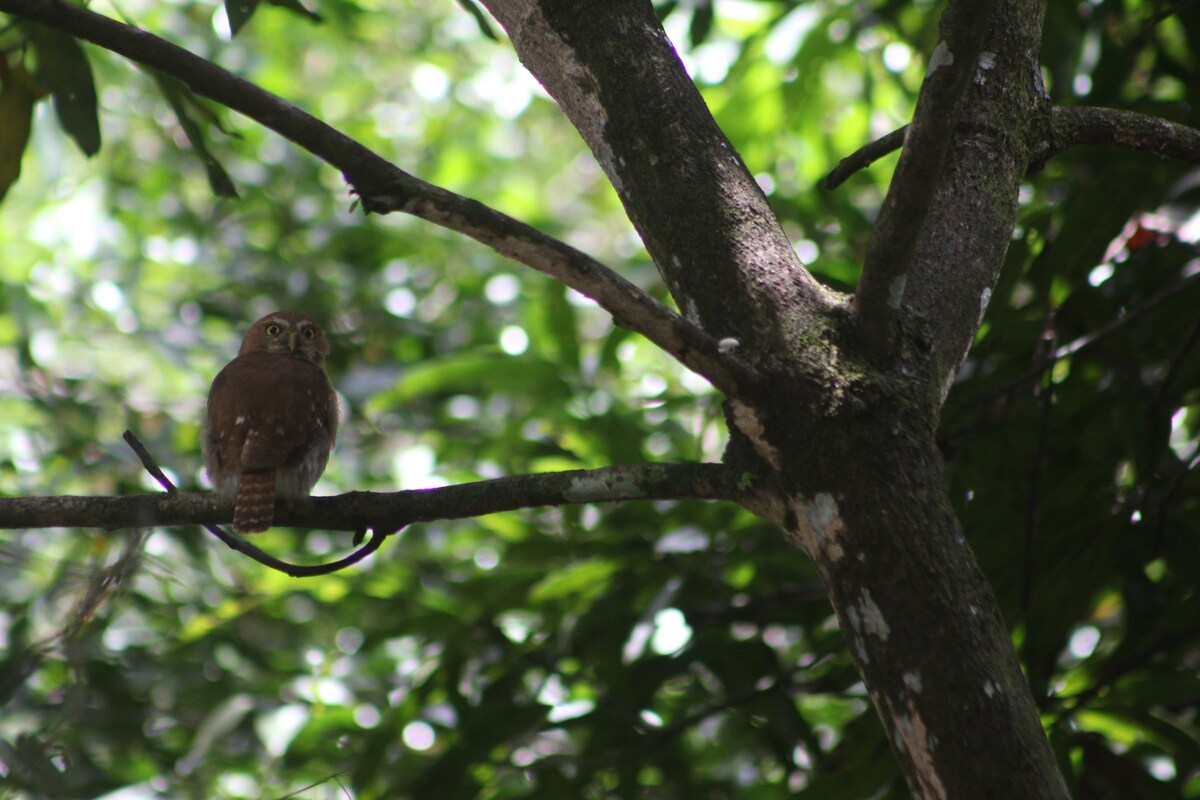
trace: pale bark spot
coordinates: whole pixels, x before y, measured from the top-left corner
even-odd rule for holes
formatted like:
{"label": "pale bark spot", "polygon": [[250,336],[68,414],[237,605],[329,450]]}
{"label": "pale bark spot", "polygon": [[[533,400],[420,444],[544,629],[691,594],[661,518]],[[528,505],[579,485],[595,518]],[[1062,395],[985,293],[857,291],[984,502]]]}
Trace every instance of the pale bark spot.
{"label": "pale bark spot", "polygon": [[857,655],[859,662],[865,666],[870,664],[870,656],[865,646],[860,637],[854,636],[849,637],[851,646]]}
{"label": "pale bark spot", "polygon": [[943,66],[948,66],[954,64],[954,57],[945,41],[940,41],[936,47],[930,58],[929,66],[927,71],[927,75],[932,75],[935,71]]}
{"label": "pale bark spot", "polygon": [[890,629],[880,609],[871,596],[869,589],[863,589],[860,605],[864,624],[866,632],[877,637],[885,643],[890,635]]}
{"label": "pale bark spot", "polygon": [[608,499],[609,490],[605,482],[596,478],[585,477],[572,479],[569,486],[564,492],[564,498],[572,502],[583,502]]}
{"label": "pale bark spot", "polygon": [[982,324],[985,315],[992,296],[992,289],[986,286],[981,293],[979,314],[977,321],[977,325]]}
{"label": "pale bark spot", "polygon": [[608,487],[605,482],[593,477],[576,477],[571,480],[571,484],[563,493],[563,497],[574,503],[585,503],[589,500],[606,500],[608,496]]}
{"label": "pale bark spot", "polygon": [[932,753],[933,749],[932,743],[937,740],[928,734],[926,727],[913,702],[908,700],[906,714],[892,714],[894,722],[893,734],[897,749],[910,754],[921,797],[947,800],[948,793],[937,772]]}
{"label": "pale bark spot", "polygon": [[903,300],[907,277],[906,274],[901,274],[892,281],[888,291],[888,306],[894,310],[899,309]]}
{"label": "pale bark spot", "polygon": [[[553,75],[559,79],[545,87],[563,105],[585,109],[575,118],[577,127],[584,139],[590,144],[597,159],[618,194],[623,194],[623,184],[616,168],[618,162],[605,136],[608,128],[608,115],[597,90],[598,82],[572,50],[564,47],[565,55],[552,57],[552,64],[530,65],[530,71],[539,76]],[[523,8],[524,13],[518,18],[515,14],[508,28],[517,53],[536,54],[545,50],[536,44],[527,43],[547,40],[568,43],[560,38],[546,19],[539,4],[530,4]]]}
{"label": "pale bark spot", "polygon": [[856,633],[861,633],[862,629],[862,621],[857,609],[852,605],[847,607],[846,612],[847,617],[851,624],[852,629]]}
{"label": "pale bark spot", "polygon": [[814,544],[819,550],[821,557],[835,563],[846,555],[840,539],[845,530],[836,500],[831,493],[819,492],[812,501],[803,503],[803,513],[812,530]]}
{"label": "pale bark spot", "polygon": [[941,398],[944,401],[955,382],[957,375],[957,370],[952,370],[947,375],[941,387]]}
{"label": "pale bark spot", "polygon": [[782,459],[780,451],[766,439],[766,433],[765,428],[755,409],[743,402],[735,399],[731,401],[734,423],[738,428],[751,442],[759,456],[763,457],[776,471],[782,468]]}
{"label": "pale bark spot", "polygon": [[921,693],[923,688],[920,673],[916,671],[906,671],[902,677],[905,686],[911,691],[918,694]]}
{"label": "pale bark spot", "polygon": [[854,651],[858,661],[864,665],[868,665],[870,661],[869,653],[861,636],[863,624],[857,609],[852,605],[848,605],[845,611],[846,617],[850,624],[851,630],[845,632],[851,647]]}
{"label": "pale bark spot", "polygon": [[644,497],[646,493],[639,485],[630,481],[619,481],[609,482],[599,478],[591,477],[573,478],[569,486],[563,493],[564,499],[573,502],[611,501]]}
{"label": "pale bark spot", "polygon": [[994,697],[998,690],[998,688],[994,682],[990,680],[984,682],[983,688],[985,693],[989,699]]}

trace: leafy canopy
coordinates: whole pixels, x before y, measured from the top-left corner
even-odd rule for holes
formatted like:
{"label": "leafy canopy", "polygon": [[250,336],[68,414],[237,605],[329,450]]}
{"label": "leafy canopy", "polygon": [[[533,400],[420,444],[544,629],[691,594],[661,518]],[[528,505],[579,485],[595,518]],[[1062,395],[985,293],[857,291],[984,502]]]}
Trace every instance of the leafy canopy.
{"label": "leafy canopy", "polygon": [[[812,566],[773,530],[731,505],[662,502],[540,510],[412,527],[355,570],[300,583],[242,560],[196,530],[8,532],[0,543],[0,796],[303,797],[899,797],[905,794]],[[0,20],[0,105],[32,125],[0,128],[0,176],[9,187],[0,221],[0,488],[7,494],[129,494],[154,488],[119,440],[133,428],[187,489],[202,486],[196,437],[205,391],[248,322],[277,307],[299,308],[326,322],[335,343],[330,368],[346,408],[342,439],[317,493],[420,487],[506,474],[657,460],[718,460],[724,443],[719,401],[705,385],[570,291],[421,221],[357,214],[338,174],[270,133],[98,48],[11,20]],[[1197,554],[1200,424],[1196,173],[1143,155],[1079,150],[1030,175],[1004,273],[944,418],[942,436],[954,502],[1011,623],[1049,733],[1078,796],[1120,786],[1126,797],[1200,797]],[[298,4],[137,3],[93,7],[163,35],[311,111],[420,177],[480,200],[575,244],[661,297],[665,292],[610,188],[573,131],[472,4],[322,0],[308,20]],[[669,31],[719,121],[769,195],[802,257],[833,287],[852,288],[894,155],[830,193],[814,185],[840,158],[907,121],[937,30],[933,4],[721,1],[660,5]],[[1195,14],[1154,16],[1149,4],[1051,2],[1041,70],[1054,101],[1134,108],[1198,126],[1200,23]],[[328,558],[349,544],[326,532],[277,530],[257,540],[275,554]]]}

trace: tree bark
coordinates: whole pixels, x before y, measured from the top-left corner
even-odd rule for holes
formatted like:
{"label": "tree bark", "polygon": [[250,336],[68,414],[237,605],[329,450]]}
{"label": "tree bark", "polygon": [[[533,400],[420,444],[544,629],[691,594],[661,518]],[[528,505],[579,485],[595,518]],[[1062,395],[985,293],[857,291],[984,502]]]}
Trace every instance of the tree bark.
{"label": "tree bark", "polygon": [[523,62],[556,100],[576,127],[606,173],[684,316],[719,338],[736,340],[760,360],[797,348],[787,337],[801,334],[805,317],[839,301],[804,269],[755,180],[716,123],[647,2],[554,0],[547,2],[483,0],[509,34]]}
{"label": "tree bark", "polygon": [[[759,379],[726,392],[732,440],[725,462],[756,476],[756,490],[745,505],[777,525],[813,558],[911,792],[920,798],[1064,798],[1068,795],[995,600],[968,546],[945,493],[942,464],[934,439],[941,402],[975,332],[1008,248],[1035,110],[1043,106],[1035,59],[1043,9],[1037,0],[1000,2],[982,40],[974,29],[967,52],[944,48],[938,59],[967,59],[969,81],[959,72],[948,91],[966,92],[956,102],[925,104],[928,109],[961,108],[948,147],[935,142],[927,151],[947,154],[941,170],[913,169],[911,179],[932,182],[911,195],[919,206],[908,218],[918,234],[901,224],[879,234],[872,250],[886,254],[894,238],[910,240],[892,333],[883,359],[846,298],[821,287],[799,263],[755,182],[709,114],[646,0],[483,0],[511,38],[523,62],[556,99],[610,178],[680,308],[716,338],[730,337]],[[970,4],[951,2],[949,15],[974,13]],[[928,130],[939,120],[913,120]]]}
{"label": "tree bark", "polygon": [[[512,476],[429,489],[388,492],[352,492],[341,495],[277,503],[275,521],[280,525],[339,531],[375,530],[387,534],[417,522],[467,518],[532,507],[665,499],[733,499],[740,494],[737,474],[720,464],[661,463]],[[0,498],[0,529],[67,527],[100,527],[109,528],[228,524],[232,518],[232,505],[211,492],[174,492],[113,497],[63,496]]]}
{"label": "tree bark", "polygon": [[[977,4],[951,0],[901,162],[887,215],[872,241],[856,303],[822,286],[800,263],[757,184],[711,116],[646,0],[482,0],[508,32],[522,60],[560,104],[616,188],[686,321],[583,255],[501,214],[417,180],[337,132],[212,65],[120,23],[57,0],[0,0],[0,8],[79,35],[182,78],[193,88],[274,128],[344,171],[370,211],[405,211],[464,233],[597,298],[619,322],[641,332],[725,392],[732,443],[719,474],[638,475],[669,495],[732,498],[775,523],[813,558],[898,761],[915,796],[931,798],[1065,798],[1067,794],[1000,614],[950,507],[934,438],[940,406],[978,325],[1001,267],[1015,218],[1017,189],[1029,165],[1077,142],[1130,144],[1127,132],[1143,121],[1127,116],[1054,112],[1042,92],[1036,55],[1044,10],[1044,0],[996,0],[987,26]],[[296,519],[356,516],[366,524],[409,522],[428,495],[386,500],[363,495],[298,505]],[[597,485],[598,471],[586,483],[538,482],[518,504],[631,498],[628,476]],[[121,500],[113,518],[205,520],[228,513],[208,501],[176,495],[167,501]],[[1168,155],[1194,152],[1194,135],[1176,130]],[[67,499],[53,513],[76,513],[86,501]],[[9,514],[38,512],[17,500]]]}

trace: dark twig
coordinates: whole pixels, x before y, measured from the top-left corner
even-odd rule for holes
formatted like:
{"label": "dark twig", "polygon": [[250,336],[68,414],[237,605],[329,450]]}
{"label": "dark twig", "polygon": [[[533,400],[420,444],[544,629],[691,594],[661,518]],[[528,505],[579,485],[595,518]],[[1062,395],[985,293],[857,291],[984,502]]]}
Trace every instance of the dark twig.
{"label": "dark twig", "polygon": [[[319,565],[296,565],[275,558],[241,538],[228,533],[216,525],[204,524],[203,527],[229,547],[248,556],[263,565],[294,577],[310,577],[328,574],[341,570],[358,562],[377,550],[388,534],[375,529],[366,544],[349,555],[337,561]],[[177,493],[178,489],[159,467],[154,459],[132,431],[126,430],[123,437],[138,456],[146,470],[169,493]]]}
{"label": "dark twig", "polygon": [[[1138,495],[1134,509],[1142,513],[1145,522],[1153,524],[1155,531],[1155,548],[1159,548],[1166,533],[1167,509],[1183,480],[1200,462],[1200,457],[1179,468],[1168,483],[1152,515],[1148,509],[1149,495],[1157,483],[1160,475],[1156,468],[1159,462],[1160,455],[1169,444],[1167,438],[1157,438],[1152,442],[1150,455],[1147,459],[1150,477],[1143,485]],[[1188,361],[1200,341],[1200,320],[1196,320],[1169,362],[1152,407],[1153,418],[1161,419],[1168,418],[1171,411],[1171,390],[1181,370]]]}
{"label": "dark twig", "polygon": [[825,189],[832,190],[839,186],[853,174],[870,166],[873,162],[902,147],[909,125],[905,125],[866,145],[865,145],[850,155],[840,160],[839,164],[820,182]]}
{"label": "dark twig", "polygon": [[[1030,607],[1036,562],[1036,545],[1040,524],[1040,489],[1048,438],[1054,386],[1051,374],[1045,376],[1036,393],[1039,404],[1038,436],[1029,478],[1029,484],[1022,552],[1021,605],[1022,614],[1027,613]],[[1054,308],[1047,313],[1044,333],[1034,361],[1044,360],[1042,352],[1053,353],[1057,348],[1057,331]]]}
{"label": "dark twig", "polygon": [[1200,273],[1184,279],[1166,288],[1132,309],[1090,333],[1057,348],[1026,370],[1002,385],[968,401],[982,405],[1013,392],[1031,381],[1038,379],[1040,375],[1060,360],[1090,349],[1110,334],[1135,321],[1177,295],[1200,284]]}
{"label": "dark twig", "polygon": [[343,172],[367,211],[377,213],[404,212],[470,237],[509,258],[538,270],[591,298],[612,315],[618,325],[640,333],[730,397],[736,395],[756,378],[753,370],[734,355],[721,350],[716,339],[598,261],[535,228],[480,203],[418,179],[331,126],[265,90],[180,47],[150,33],[62,0],[0,0],[0,10],[69,33],[183,81],[189,88],[268,127]]}
{"label": "dark twig", "polygon": [[1178,1],[1159,9],[1145,24],[1142,30],[1130,42],[1125,51],[1130,55],[1140,49],[1148,43],[1156,27],[1164,20],[1173,15],[1182,14],[1182,12],[1197,4],[1198,0],[1178,0]]}
{"label": "dark twig", "polygon": [[276,800],[292,800],[299,797],[310,789],[317,787],[332,780],[340,786],[339,778],[351,772],[351,769],[343,769],[286,795],[281,796]]}
{"label": "dark twig", "polygon": [[169,493],[175,493],[179,490],[157,464],[156,461],[132,431],[126,430],[122,437],[139,458],[147,472]]}
{"label": "dark twig", "polygon": [[[773,695],[778,695],[791,702],[790,697],[804,693],[820,693],[844,689],[835,675],[825,675],[810,681],[800,681],[797,676],[801,673],[814,670],[815,665],[791,667],[764,686],[752,686],[716,699],[662,728],[646,728],[640,721],[633,724],[638,735],[632,746],[642,753],[663,747],[714,715],[735,711]],[[587,760],[580,768],[600,768],[617,762],[626,756],[628,751],[617,751],[607,755]],[[531,768],[536,771],[557,768],[562,762],[562,756],[554,755],[537,761]]]}

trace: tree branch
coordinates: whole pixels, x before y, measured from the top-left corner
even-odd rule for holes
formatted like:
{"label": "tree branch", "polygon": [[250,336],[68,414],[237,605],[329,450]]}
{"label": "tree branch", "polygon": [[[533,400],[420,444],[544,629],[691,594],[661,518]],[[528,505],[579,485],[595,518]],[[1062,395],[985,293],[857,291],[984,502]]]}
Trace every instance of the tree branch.
{"label": "tree branch", "polygon": [[905,286],[915,258],[918,243],[935,194],[938,179],[960,118],[962,104],[996,5],[992,2],[951,3],[941,19],[941,40],[933,52],[911,122],[904,137],[903,151],[874,228],[854,301],[860,328],[869,349],[876,357],[889,358],[898,342],[895,326],[905,294]]}
{"label": "tree branch", "polygon": [[243,114],[282,135],[341,171],[370,213],[404,212],[468,236],[504,255],[541,272],[590,297],[611,314],[617,324],[642,334],[730,397],[754,378],[753,372],[729,352],[722,351],[715,339],[601,263],[528,225],[474,201],[425,182],[401,170],[360,143],[278,97],[184,49],[147,32],[61,0],[0,0],[0,10],[69,33],[183,81],[191,90]]}
{"label": "tree branch", "polygon": [[[1031,158],[1031,171],[1035,172],[1048,160],[1073,147],[1084,145],[1119,148],[1145,152],[1193,164],[1200,164],[1200,130],[1168,121],[1161,118],[1130,111],[1095,107],[1055,107],[1050,110],[1050,140],[1037,143]],[[835,189],[855,173],[866,168],[875,161],[903,146],[907,124],[864,146],[842,160],[820,183],[825,189]]]}
{"label": "tree branch", "polygon": [[648,2],[540,2],[536,0],[481,0],[506,31],[523,65],[539,80],[583,138],[615,190],[679,308],[713,334],[737,342],[747,361],[765,363],[785,357],[812,327],[813,317],[843,302],[806,271],[752,174],[717,124]]}
{"label": "tree branch", "polygon": [[[530,507],[636,500],[692,499],[733,500],[740,498],[739,476],[723,464],[677,463],[620,466],[500,478],[439,488],[386,493],[360,492],[277,504],[275,520],[278,525],[344,531],[376,530],[389,533],[412,523],[466,518]],[[109,529],[140,526],[217,525],[232,520],[232,506],[211,493],[177,493],[108,497],[69,496],[0,498],[0,529],[63,527],[99,527]]]}
{"label": "tree branch", "polygon": [[821,181],[821,186],[828,190],[835,189],[855,173],[866,168],[876,160],[902,147],[909,126],[905,125],[865,145],[850,155],[840,160],[838,165]]}
{"label": "tree branch", "polygon": [[1051,141],[1041,143],[1034,160],[1041,163],[1072,147],[1083,145],[1119,148],[1145,152],[1194,164],[1200,164],[1200,130],[1136,112],[1098,107],[1054,107],[1051,112],[1050,123]]}
{"label": "tree branch", "polygon": [[[217,525],[204,523],[203,527],[229,547],[248,556],[263,565],[294,577],[312,577],[333,573],[359,562],[378,549],[384,538],[396,531],[376,529],[367,543],[342,559],[329,563],[314,565],[298,565],[282,561],[268,554],[241,537],[228,533]],[[178,494],[178,489],[162,470],[152,456],[132,431],[126,430],[122,437],[138,456],[147,472],[171,495]],[[366,528],[356,532],[354,544],[358,545]]]}

